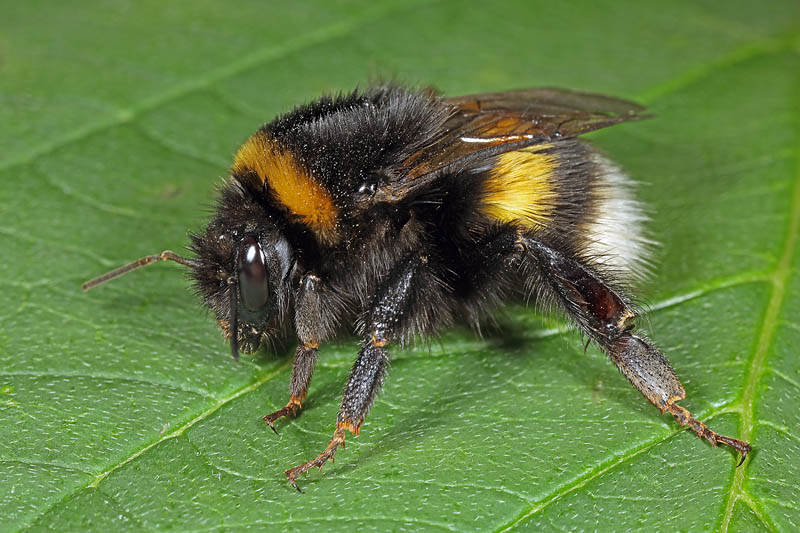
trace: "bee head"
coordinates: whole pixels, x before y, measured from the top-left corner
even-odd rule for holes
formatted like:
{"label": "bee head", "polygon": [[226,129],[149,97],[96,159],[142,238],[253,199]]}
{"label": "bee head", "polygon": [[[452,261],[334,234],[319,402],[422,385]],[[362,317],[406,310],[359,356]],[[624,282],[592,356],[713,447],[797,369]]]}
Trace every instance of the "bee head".
{"label": "bee head", "polygon": [[237,361],[240,350],[246,353],[255,352],[262,342],[281,328],[290,300],[290,277],[294,264],[293,252],[288,242],[280,231],[268,221],[261,207],[255,202],[250,200],[244,190],[238,187],[230,187],[224,190],[217,214],[202,233],[191,235],[194,258],[182,257],[169,250],[139,259],[83,284],[84,291],[138,268],[163,260],[175,261],[189,268],[189,277],[194,280],[195,288],[207,306],[212,310],[226,337],[230,339],[233,356]]}
{"label": "bee head", "polygon": [[226,337],[230,339],[232,352],[237,361],[239,351],[250,353],[256,350],[263,341],[280,328],[289,300],[289,278],[294,262],[291,248],[281,232],[271,225],[252,227],[253,218],[249,219],[251,224],[240,227],[229,224],[224,215],[211,222],[203,234],[192,236],[192,249],[198,257],[191,273],[197,289],[206,304],[214,313]]}

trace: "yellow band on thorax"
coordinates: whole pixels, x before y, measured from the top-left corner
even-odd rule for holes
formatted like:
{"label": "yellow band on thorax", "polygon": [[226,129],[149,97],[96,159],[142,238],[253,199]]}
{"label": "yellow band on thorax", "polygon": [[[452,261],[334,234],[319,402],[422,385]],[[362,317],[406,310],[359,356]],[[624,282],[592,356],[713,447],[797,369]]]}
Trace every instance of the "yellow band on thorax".
{"label": "yellow band on thorax", "polygon": [[305,224],[320,237],[327,239],[331,238],[336,226],[338,211],[329,192],[320,184],[314,180],[308,171],[300,166],[289,152],[279,149],[267,136],[264,132],[259,131],[249,138],[237,152],[232,169],[233,173],[244,174],[250,171],[255,172],[276,200],[281,204],[295,217]]}

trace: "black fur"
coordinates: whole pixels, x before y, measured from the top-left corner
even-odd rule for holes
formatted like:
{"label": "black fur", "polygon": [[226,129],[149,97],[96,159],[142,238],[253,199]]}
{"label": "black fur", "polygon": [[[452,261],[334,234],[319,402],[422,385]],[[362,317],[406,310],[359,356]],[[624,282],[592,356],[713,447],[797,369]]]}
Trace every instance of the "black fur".
{"label": "black fur", "polygon": [[[233,275],[235,243],[245,235],[283,234],[298,261],[285,288],[290,293],[297,292],[300,277],[311,271],[322,279],[332,305],[320,309],[317,320],[347,322],[364,310],[381,281],[407,252],[418,251],[428,255],[430,264],[421,291],[428,302],[435,302],[436,311],[419,306],[422,314],[396,335],[402,341],[414,335],[428,335],[457,317],[465,317],[473,326],[506,296],[519,295],[525,281],[510,269],[486,270],[484,245],[494,236],[510,229],[477,211],[483,184],[497,157],[493,152],[472,160],[469,166],[456,173],[442,174],[436,182],[400,202],[367,204],[360,202],[360,191],[385,182],[387,169],[397,169],[414,151],[435,139],[452,110],[428,92],[411,92],[396,86],[322,99],[280,117],[261,129],[294,155],[332,195],[340,213],[338,229],[342,236],[334,246],[320,243],[309,230],[286,218],[268,191],[246,175],[235,175],[222,191],[216,215],[203,234],[193,236],[193,250],[202,266],[194,272],[197,288],[220,321],[229,321],[227,278]],[[559,200],[553,222],[539,232],[538,238],[578,252],[581,235],[576,232],[590,205],[595,173],[586,155],[591,149],[572,139],[557,140],[549,150],[559,161],[556,184]],[[278,314],[286,321],[292,299],[286,295]],[[281,328],[275,321],[263,333]]]}
{"label": "black fur", "polygon": [[[288,407],[265,418],[271,426],[278,417],[295,412],[307,389],[319,345],[342,329],[362,336],[362,348],[347,385],[333,442],[319,458],[286,472],[293,484],[297,474],[330,458],[344,438],[343,428],[358,432],[388,367],[386,344],[430,335],[459,319],[475,326],[505,300],[516,298],[559,309],[580,329],[607,351],[626,376],[652,401],[663,410],[683,392],[676,378],[655,383],[636,369],[649,368],[661,376],[675,376],[658,350],[630,332],[636,312],[623,288],[625,281],[600,266],[603,262],[585,253],[587,227],[598,214],[601,168],[592,160],[593,148],[558,130],[558,121],[548,117],[555,129],[530,135],[528,140],[464,151],[453,125],[470,124],[469,111],[427,92],[391,86],[324,98],[286,114],[261,128],[260,132],[291,155],[329,193],[338,210],[334,239],[321,239],[314,229],[293,220],[254,171],[238,171],[222,190],[214,218],[203,233],[191,236],[197,264],[192,273],[198,290],[228,335],[236,335],[243,350],[251,351],[272,334],[295,330],[299,345]],[[541,227],[494,220],[481,212],[484,185],[502,152],[542,143],[559,164],[552,179],[556,197],[553,216]],[[263,320],[244,312],[234,330],[231,324],[231,291],[237,291],[237,246],[247,236],[255,238],[262,248],[283,260],[269,263],[273,305]],[[564,115],[576,132],[634,119],[633,115],[597,123],[597,114],[567,108]],[[425,174],[414,177],[415,153],[447,155],[450,150],[456,155]],[[633,104],[574,93],[545,90],[551,100],[565,94],[565,101],[610,102],[626,109],[637,109]],[[533,92],[493,99],[514,102],[518,109],[528,109],[512,98],[532,97]],[[526,111],[508,110],[510,116],[527,118]],[[380,194],[386,187],[404,194]]]}

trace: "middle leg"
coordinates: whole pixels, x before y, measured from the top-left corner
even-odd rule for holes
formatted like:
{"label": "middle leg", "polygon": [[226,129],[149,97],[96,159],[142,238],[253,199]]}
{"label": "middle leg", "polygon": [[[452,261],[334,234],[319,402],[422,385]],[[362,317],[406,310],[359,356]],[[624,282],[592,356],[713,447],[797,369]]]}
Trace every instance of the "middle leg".
{"label": "middle leg", "polygon": [[427,290],[424,304],[418,297],[421,288],[429,288],[427,284],[433,280],[426,268],[427,258],[414,252],[398,265],[382,284],[364,317],[365,330],[361,350],[351,370],[339,410],[334,434],[326,449],[314,459],[285,471],[290,484],[299,491],[296,481],[298,476],[313,467],[321,468],[329,458],[332,462],[338,447],[344,448],[346,431],[358,434],[363,423],[382,384],[389,362],[388,353],[385,347],[390,341],[411,329],[423,327],[427,324],[409,325],[408,316],[423,316],[430,321],[436,311],[431,292]]}

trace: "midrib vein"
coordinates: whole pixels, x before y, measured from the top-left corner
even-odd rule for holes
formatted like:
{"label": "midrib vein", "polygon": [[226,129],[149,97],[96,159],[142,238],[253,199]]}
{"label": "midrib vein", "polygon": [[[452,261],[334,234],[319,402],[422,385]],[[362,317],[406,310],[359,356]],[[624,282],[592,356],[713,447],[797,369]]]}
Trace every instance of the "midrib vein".
{"label": "midrib vein", "polygon": [[[742,407],[741,412],[742,426],[740,439],[751,442],[756,423],[754,416],[754,406],[756,399],[756,390],[765,369],[765,363],[775,335],[781,310],[785,300],[787,285],[792,272],[792,264],[796,252],[798,235],[800,231],[800,158],[798,158],[797,171],[791,205],[788,229],[782,254],[773,275],[768,278],[772,285],[771,295],[766,310],[756,350],[746,379],[741,402]],[[750,461],[736,469],[719,531],[729,531],[736,502],[741,498],[747,499],[744,484]]]}

